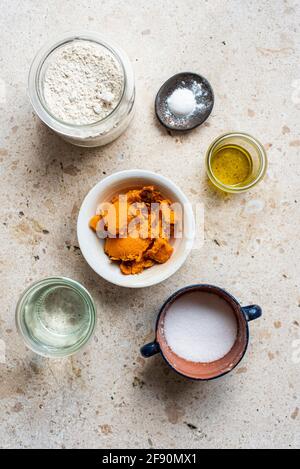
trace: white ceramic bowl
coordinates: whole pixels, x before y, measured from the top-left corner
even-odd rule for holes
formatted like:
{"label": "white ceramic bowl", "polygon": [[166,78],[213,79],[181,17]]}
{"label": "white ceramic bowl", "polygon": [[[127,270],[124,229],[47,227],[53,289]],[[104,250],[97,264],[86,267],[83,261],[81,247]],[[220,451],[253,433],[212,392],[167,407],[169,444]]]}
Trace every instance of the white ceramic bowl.
{"label": "white ceramic bowl", "polygon": [[[87,262],[93,270],[106,280],[119,286],[133,288],[139,288],[148,287],[159,283],[165,280],[175,273],[182,265],[185,261],[192,248],[195,235],[195,221],[191,205],[184,193],[170,180],[156,173],[143,170],[129,170],[116,173],[100,181],[88,194],[84,200],[79,213],[77,225],[77,233],[79,245],[82,253]],[[179,202],[184,208],[183,214],[184,232],[182,239],[174,239],[172,242],[174,251],[170,259],[164,264],[158,264],[148,269],[137,275],[125,275],[121,273],[118,263],[110,261],[104,250],[104,240],[99,239],[96,235],[89,227],[89,220],[94,215],[99,204],[103,202],[110,202],[112,197],[125,190],[142,187],[149,185],[153,185],[157,188],[167,197],[173,202]]]}

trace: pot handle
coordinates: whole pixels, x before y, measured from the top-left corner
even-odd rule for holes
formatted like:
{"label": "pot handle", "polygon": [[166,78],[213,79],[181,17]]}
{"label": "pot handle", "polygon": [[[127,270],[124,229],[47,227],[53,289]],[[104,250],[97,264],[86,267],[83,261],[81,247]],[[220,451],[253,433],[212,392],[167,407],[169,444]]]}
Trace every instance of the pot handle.
{"label": "pot handle", "polygon": [[262,310],[260,306],[256,305],[252,305],[248,306],[242,307],[242,310],[245,316],[247,321],[249,322],[259,318],[262,316]]}
{"label": "pot handle", "polygon": [[140,351],[143,357],[148,358],[156,354],[160,353],[160,347],[158,343],[159,342],[153,341],[155,342],[149,343],[147,344],[142,347],[141,347]]}

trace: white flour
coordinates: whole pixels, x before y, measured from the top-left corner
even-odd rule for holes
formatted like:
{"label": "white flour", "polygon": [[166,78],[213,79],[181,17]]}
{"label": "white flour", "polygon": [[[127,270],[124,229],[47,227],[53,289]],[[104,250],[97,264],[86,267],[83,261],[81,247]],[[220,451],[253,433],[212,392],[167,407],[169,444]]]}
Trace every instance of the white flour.
{"label": "white flour", "polygon": [[83,40],[78,40],[64,46],[53,53],[44,78],[44,98],[47,106],[52,115],[66,123],[78,125],[91,124],[103,119],[115,109],[120,100],[124,84],[124,77],[122,67],[109,50],[99,44]]}
{"label": "white flour", "polygon": [[234,314],[228,303],[224,300],[213,294],[198,292],[193,292],[183,295],[171,305],[166,314],[163,327],[166,340],[170,348],[179,356],[187,360],[194,362],[208,363],[222,358],[230,351],[235,342],[237,334],[237,322]]}

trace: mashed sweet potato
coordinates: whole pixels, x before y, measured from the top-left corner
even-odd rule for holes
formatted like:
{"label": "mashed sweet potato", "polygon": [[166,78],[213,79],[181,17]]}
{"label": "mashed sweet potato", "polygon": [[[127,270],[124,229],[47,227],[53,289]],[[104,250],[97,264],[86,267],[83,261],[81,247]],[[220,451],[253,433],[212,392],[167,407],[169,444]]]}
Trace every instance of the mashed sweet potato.
{"label": "mashed sweet potato", "polygon": [[148,186],[141,189],[130,190],[126,193],[116,197],[108,204],[98,210],[96,215],[91,218],[89,225],[100,236],[106,238],[104,248],[105,252],[112,261],[119,262],[121,272],[126,275],[133,275],[141,273],[145,269],[149,268],[157,263],[162,264],[168,261],[174,251],[170,243],[170,239],[174,230],[174,226],[177,222],[175,213],[172,209],[170,201],[164,198],[160,192],[152,186]]}

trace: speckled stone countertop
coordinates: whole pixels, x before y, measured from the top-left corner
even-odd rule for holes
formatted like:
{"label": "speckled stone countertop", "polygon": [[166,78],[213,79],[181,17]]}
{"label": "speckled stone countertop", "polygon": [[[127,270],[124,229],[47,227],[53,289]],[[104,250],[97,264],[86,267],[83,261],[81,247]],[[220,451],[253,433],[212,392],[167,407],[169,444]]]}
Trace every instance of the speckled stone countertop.
{"label": "speckled stone countertop", "polygon": [[[3,0],[1,5],[0,32],[0,68],[1,254],[1,297],[0,334],[1,344],[0,383],[0,447],[37,448],[111,448],[294,447],[300,447],[300,293],[299,289],[300,123],[300,7],[297,1],[243,1],[119,0],[71,1]],[[110,285],[94,274],[82,257],[76,241],[76,219],[83,197],[96,182],[113,172],[137,167],[152,170],[172,178],[185,192],[193,204],[203,202],[205,206],[205,242],[202,250],[194,250],[183,268],[169,280],[158,286],[135,292]],[[137,114],[130,128],[118,141],[102,149],[85,150],[68,145],[45,128],[33,114],[26,92],[28,68],[37,50],[47,40],[74,28],[96,30],[125,48],[133,61],[137,80]],[[219,380],[206,383],[189,382],[173,373],[158,355],[146,362],[139,356],[139,347],[152,338],[156,314],[163,301],[178,288],[195,282],[208,282],[225,287],[244,304],[257,303],[263,307],[265,317],[251,324],[251,342],[248,354],[240,366],[229,375]],[[51,361],[36,356],[26,349],[15,328],[14,311],[19,294],[33,281],[50,275],[65,275],[82,282],[94,296],[98,309],[98,323],[95,336],[86,349],[71,359]],[[267,147],[270,162],[268,174],[264,182],[249,193],[237,196],[222,196],[209,186],[205,175],[204,154],[212,139],[229,129],[250,132]],[[169,135],[155,120],[153,105],[156,91],[167,78],[178,71],[196,71],[207,77],[215,90],[216,104],[207,124],[187,135]]]}

